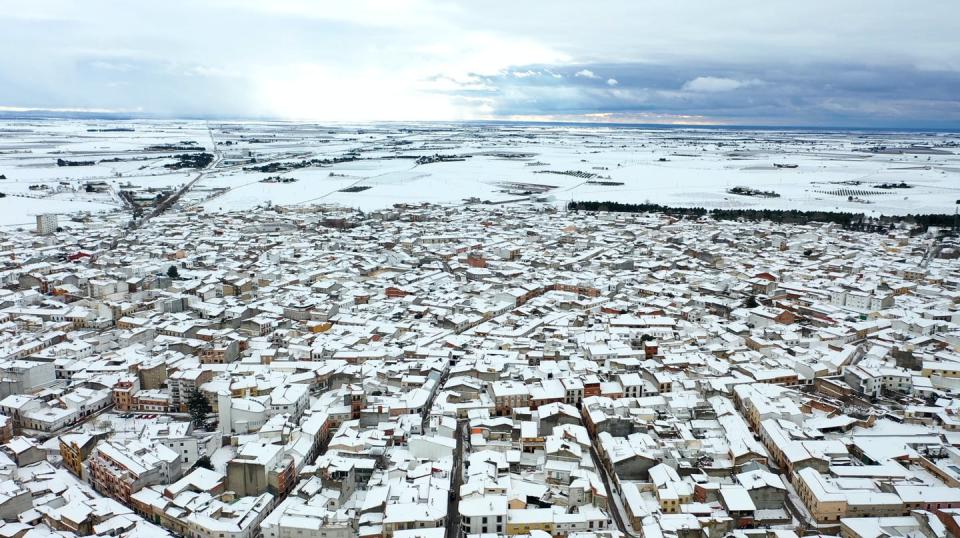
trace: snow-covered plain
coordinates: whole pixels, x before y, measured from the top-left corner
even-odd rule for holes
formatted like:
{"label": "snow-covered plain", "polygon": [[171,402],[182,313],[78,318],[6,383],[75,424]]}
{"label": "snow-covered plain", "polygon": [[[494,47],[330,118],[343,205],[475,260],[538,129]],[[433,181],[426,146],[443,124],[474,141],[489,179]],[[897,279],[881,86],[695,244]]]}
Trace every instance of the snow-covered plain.
{"label": "snow-covered plain", "polygon": [[[0,190],[0,225],[31,225],[37,213],[124,212],[119,190],[134,187],[178,187],[201,175],[178,205],[212,211],[242,210],[269,203],[284,205],[331,203],[371,210],[402,203],[464,204],[469,200],[507,203],[533,195],[560,204],[569,201],[655,202],[667,205],[725,208],[823,209],[873,214],[952,213],[960,194],[960,137],[955,133],[900,132],[896,133],[834,132],[585,126],[438,124],[328,125],[297,123],[158,121],[9,121],[0,123]],[[156,146],[180,147],[185,144],[218,155],[208,170],[171,170],[165,167],[179,151],[160,149]],[[726,192],[737,185],[780,194],[775,198],[736,195]],[[415,158],[437,154],[459,159],[418,164]],[[109,192],[85,192],[90,181],[108,183]],[[57,166],[57,159],[94,162],[84,166]],[[317,159],[341,160],[335,164],[290,165]],[[904,182],[911,188],[878,189],[877,184]],[[296,181],[268,183],[261,180],[278,176]],[[252,167],[273,164],[280,170],[256,171]]]}

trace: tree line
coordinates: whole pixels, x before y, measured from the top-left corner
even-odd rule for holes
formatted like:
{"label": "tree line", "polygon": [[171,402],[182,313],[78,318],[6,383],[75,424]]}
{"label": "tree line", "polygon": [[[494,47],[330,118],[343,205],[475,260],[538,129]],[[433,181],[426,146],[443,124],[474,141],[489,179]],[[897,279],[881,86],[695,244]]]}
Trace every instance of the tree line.
{"label": "tree line", "polygon": [[788,224],[804,224],[812,222],[834,223],[848,230],[882,232],[895,223],[909,223],[925,232],[930,226],[949,227],[954,225],[954,215],[947,214],[885,215],[870,217],[862,213],[766,209],[708,209],[700,207],[673,207],[652,203],[626,203],[607,201],[570,201],[566,209],[573,211],[642,213],[660,213],[673,216],[698,218],[703,217],[710,217],[717,220],[769,221]]}

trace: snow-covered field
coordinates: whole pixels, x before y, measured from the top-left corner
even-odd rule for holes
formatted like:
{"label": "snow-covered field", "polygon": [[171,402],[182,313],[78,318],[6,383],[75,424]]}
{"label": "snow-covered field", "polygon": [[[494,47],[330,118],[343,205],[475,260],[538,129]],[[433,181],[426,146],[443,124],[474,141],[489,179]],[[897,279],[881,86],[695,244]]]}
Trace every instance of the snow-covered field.
{"label": "snow-covered field", "polygon": [[[902,133],[830,132],[712,129],[665,129],[571,126],[491,125],[323,125],[299,123],[212,123],[181,121],[29,121],[0,122],[0,193],[0,225],[31,225],[38,213],[129,212],[120,196],[121,190],[176,188],[200,176],[178,205],[213,211],[242,210],[269,203],[284,205],[331,203],[371,210],[402,203],[462,204],[471,201],[507,202],[532,196],[561,203],[568,201],[654,202],[667,205],[718,208],[822,209],[873,214],[952,213],[960,194],[960,137],[955,133]],[[217,155],[208,169],[169,169],[185,148]],[[778,193],[779,197],[744,196],[727,192],[737,186]],[[453,159],[418,164],[416,158],[437,154]],[[877,188],[882,184],[902,184],[910,188]],[[89,192],[89,183],[100,183],[98,192]],[[81,166],[58,165],[58,158]],[[269,177],[285,181],[264,182]]]}

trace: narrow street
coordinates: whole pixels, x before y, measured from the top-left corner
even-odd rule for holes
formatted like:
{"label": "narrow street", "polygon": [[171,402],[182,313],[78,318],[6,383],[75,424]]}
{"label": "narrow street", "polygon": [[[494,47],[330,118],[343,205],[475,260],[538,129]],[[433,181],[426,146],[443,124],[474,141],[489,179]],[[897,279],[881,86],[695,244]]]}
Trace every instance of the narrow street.
{"label": "narrow street", "polygon": [[456,437],[457,444],[454,456],[454,462],[452,470],[452,474],[451,489],[449,493],[448,500],[446,528],[446,534],[447,538],[458,538],[460,534],[459,492],[463,479],[463,458],[469,429],[467,420],[458,420],[457,424]]}
{"label": "narrow street", "polygon": [[629,529],[624,520],[625,514],[621,514],[621,504],[619,501],[619,495],[615,493],[608,476],[606,470],[602,465],[599,457],[594,446],[590,446],[590,452],[596,469],[604,484],[607,494],[608,502],[609,500],[607,511],[612,517],[617,528],[625,535],[632,538],[637,537]]}
{"label": "narrow street", "polygon": [[[446,537],[451,538],[459,536],[459,490],[462,483],[463,473],[462,467],[464,446],[467,434],[468,420],[457,420],[457,426],[454,433],[456,441],[453,464],[451,468],[451,488],[448,494],[448,500],[446,526]],[[439,377],[430,399],[424,406],[421,413],[421,431],[425,436],[428,429],[432,409],[437,396],[446,382],[449,374],[450,364],[447,364]]]}
{"label": "narrow street", "polygon": [[784,479],[783,482],[788,494],[785,505],[790,513],[795,517],[798,522],[798,530],[803,531],[813,528],[816,528],[817,524],[812,515],[802,501],[793,486],[789,480]]}

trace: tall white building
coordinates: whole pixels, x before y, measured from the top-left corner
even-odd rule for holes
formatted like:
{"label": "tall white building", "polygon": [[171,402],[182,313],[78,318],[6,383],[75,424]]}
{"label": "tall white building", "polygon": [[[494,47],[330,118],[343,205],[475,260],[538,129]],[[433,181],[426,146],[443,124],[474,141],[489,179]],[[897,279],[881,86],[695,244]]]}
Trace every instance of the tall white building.
{"label": "tall white building", "polygon": [[37,233],[40,235],[49,235],[56,232],[58,225],[58,218],[57,214],[50,213],[52,214],[42,214],[36,216],[37,228]]}

